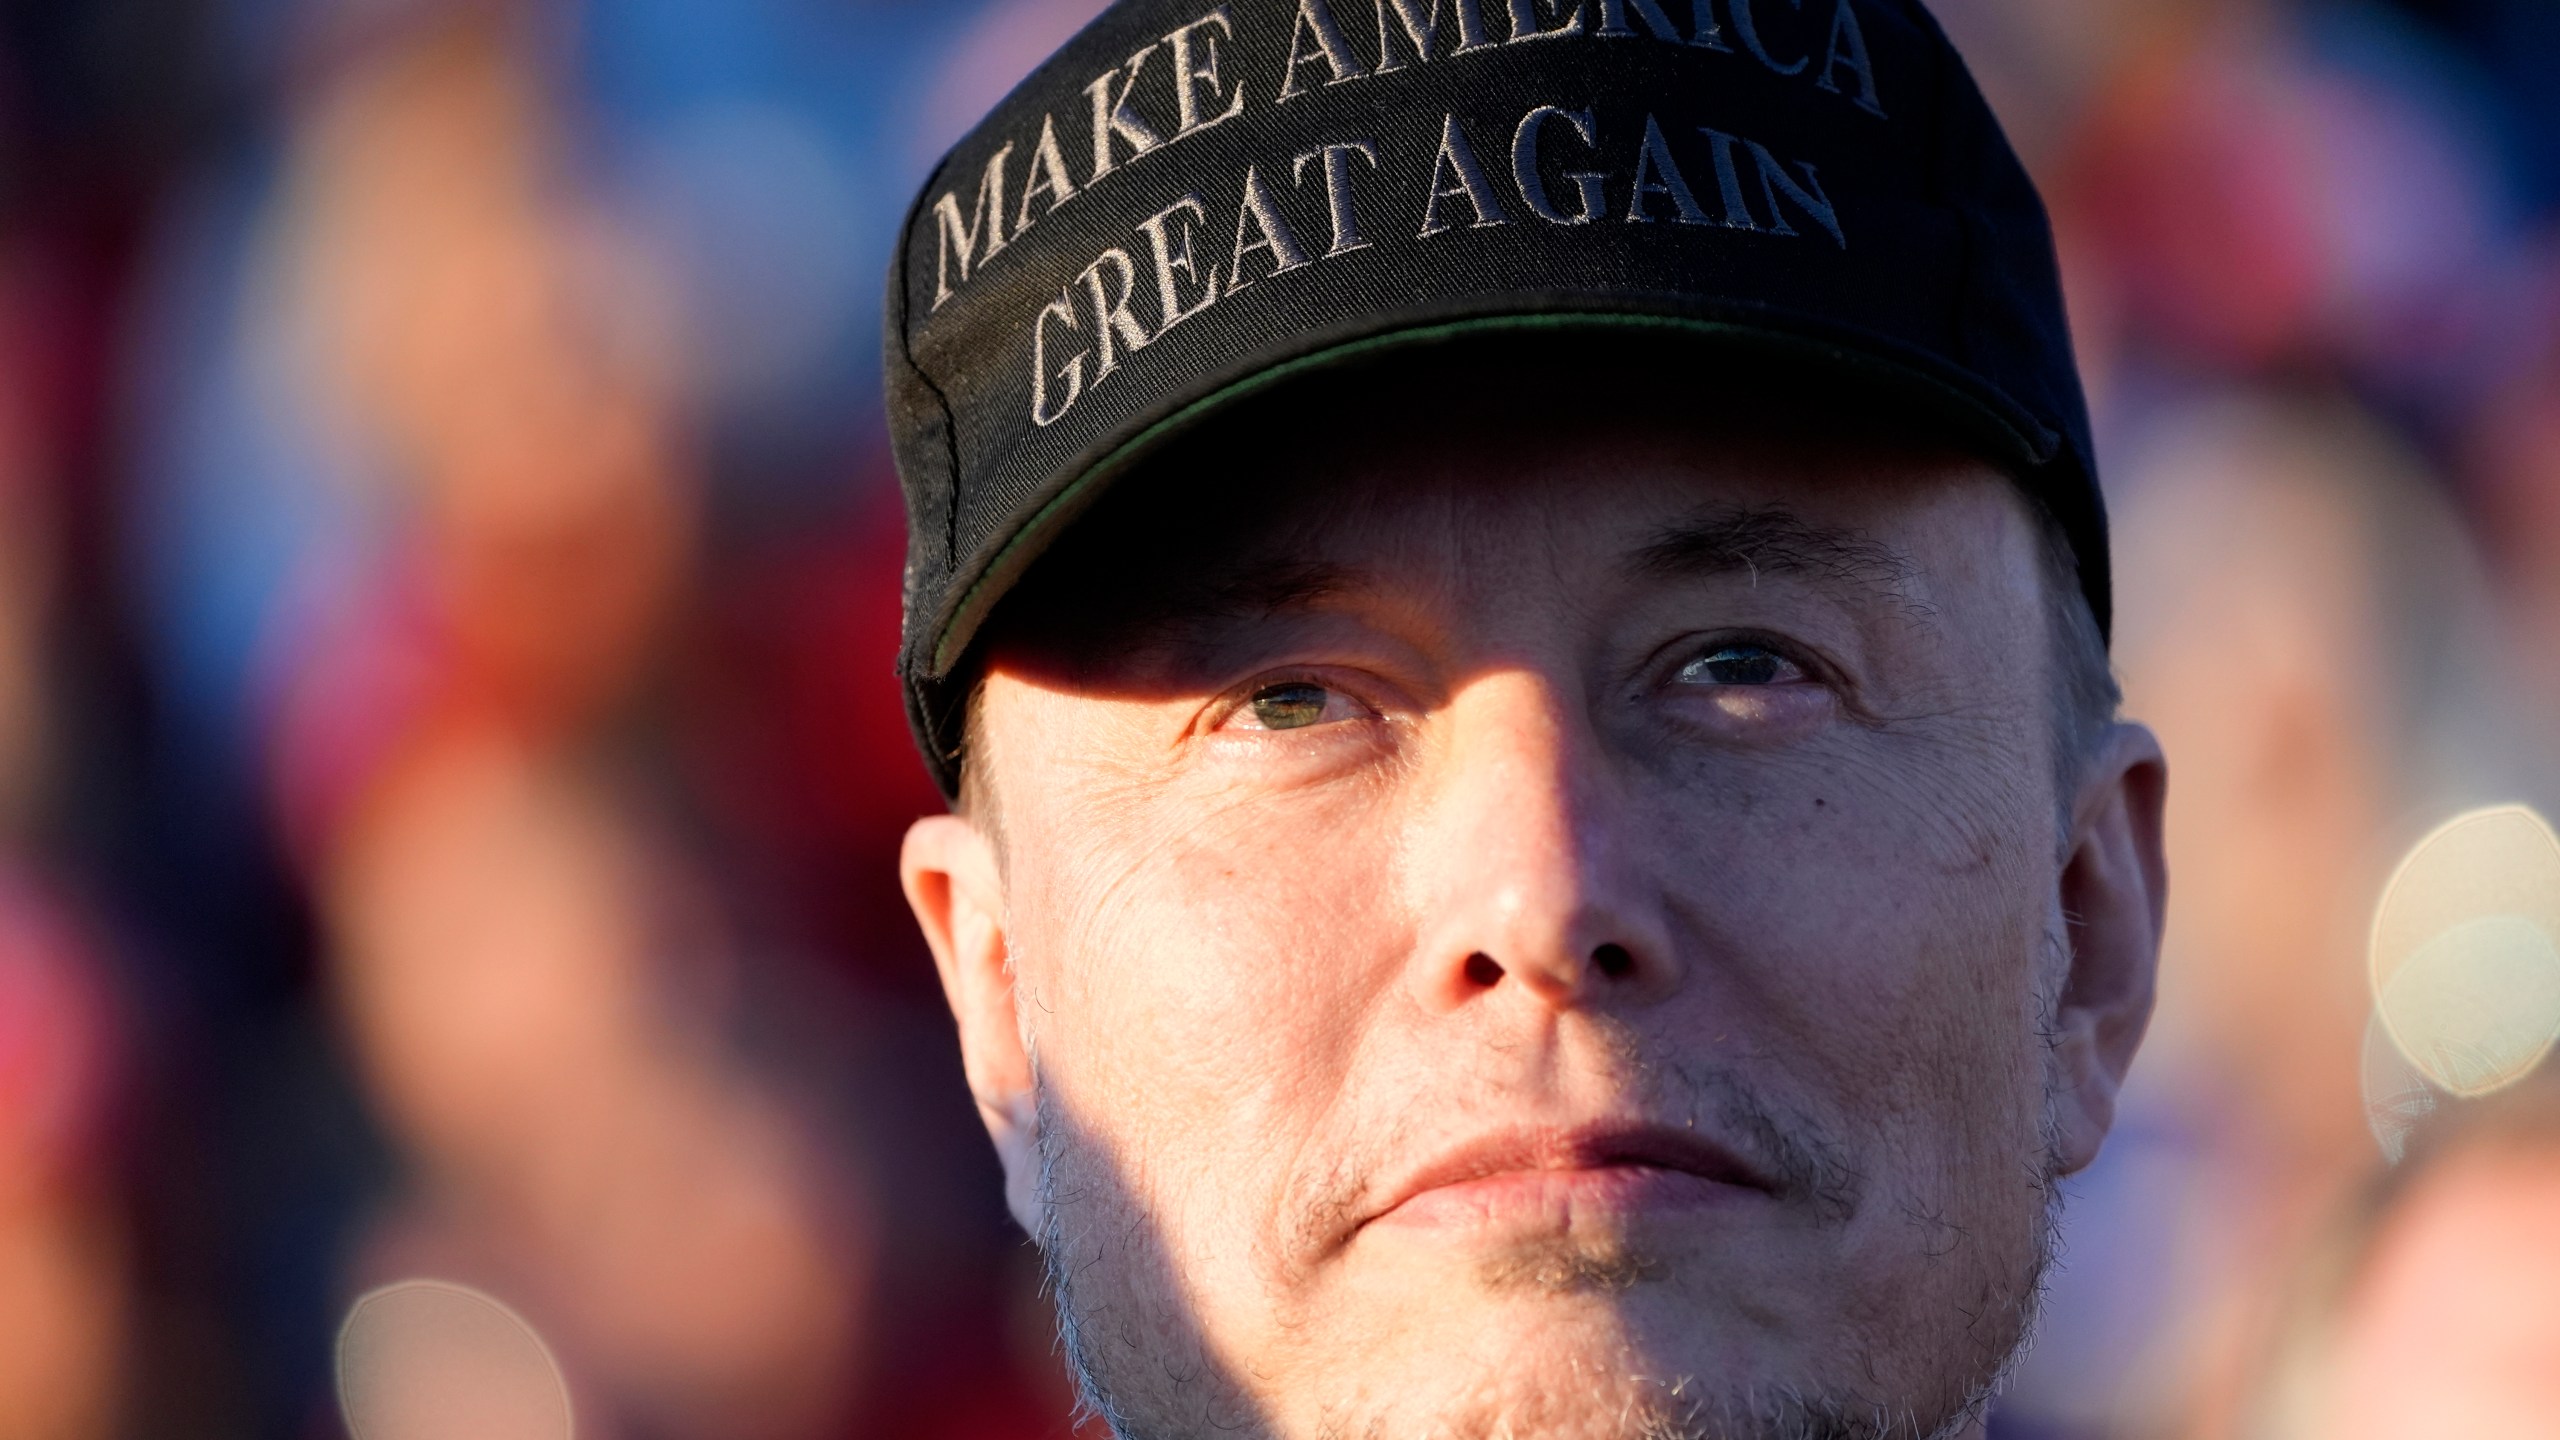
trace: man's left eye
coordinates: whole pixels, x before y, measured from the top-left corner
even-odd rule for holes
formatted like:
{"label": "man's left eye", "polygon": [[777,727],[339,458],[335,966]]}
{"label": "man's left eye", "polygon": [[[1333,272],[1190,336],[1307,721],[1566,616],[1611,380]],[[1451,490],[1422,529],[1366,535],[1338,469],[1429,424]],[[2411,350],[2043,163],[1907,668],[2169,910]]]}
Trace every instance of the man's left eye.
{"label": "man's left eye", "polygon": [[1770,686],[1808,679],[1802,668],[1776,651],[1754,643],[1724,644],[1690,662],[1676,677],[1682,684],[1729,686]]}

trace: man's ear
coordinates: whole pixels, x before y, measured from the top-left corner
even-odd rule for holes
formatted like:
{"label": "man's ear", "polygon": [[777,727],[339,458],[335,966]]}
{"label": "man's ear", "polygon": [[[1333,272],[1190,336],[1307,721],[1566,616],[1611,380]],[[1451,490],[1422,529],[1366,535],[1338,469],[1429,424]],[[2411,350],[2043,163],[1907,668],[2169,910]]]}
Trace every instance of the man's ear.
{"label": "man's ear", "polygon": [[2060,877],[2060,899],[2071,953],[2053,1018],[2058,1160],[2065,1174],[2083,1169],[2095,1159],[2114,1117],[2116,1099],[2152,1013],[2167,888],[2163,825],[2167,770],[2157,739],[2143,725],[2111,725],[2074,799],[2070,845]]}
{"label": "man's ear", "polygon": [[932,953],[958,1029],[966,1080],[1004,1168],[1008,1208],[1026,1231],[1036,1235],[1037,1134],[1032,1063],[1015,1007],[1014,978],[1006,930],[1001,873],[994,846],[981,830],[961,816],[940,814],[915,821],[904,839],[900,862],[902,885]]}

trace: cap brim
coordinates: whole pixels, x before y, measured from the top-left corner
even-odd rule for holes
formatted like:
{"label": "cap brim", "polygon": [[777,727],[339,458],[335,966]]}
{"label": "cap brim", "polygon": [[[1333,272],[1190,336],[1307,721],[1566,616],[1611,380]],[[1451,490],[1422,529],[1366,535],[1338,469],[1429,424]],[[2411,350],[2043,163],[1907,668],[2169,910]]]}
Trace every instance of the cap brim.
{"label": "cap brim", "polygon": [[1245,402],[1293,381],[1404,349],[1447,345],[1497,335],[1634,332],[1692,339],[1727,357],[1761,357],[1856,382],[1860,394],[1888,394],[1940,423],[2024,481],[2064,456],[2061,437],[1999,398],[1883,341],[1820,338],[1776,323],[1622,311],[1538,310],[1436,319],[1358,334],[1262,365],[1135,423],[1123,436],[1106,443],[1037,509],[950,604],[937,623],[922,681],[941,680],[955,671],[992,610],[1057,538],[1117,480],[1164,447]]}

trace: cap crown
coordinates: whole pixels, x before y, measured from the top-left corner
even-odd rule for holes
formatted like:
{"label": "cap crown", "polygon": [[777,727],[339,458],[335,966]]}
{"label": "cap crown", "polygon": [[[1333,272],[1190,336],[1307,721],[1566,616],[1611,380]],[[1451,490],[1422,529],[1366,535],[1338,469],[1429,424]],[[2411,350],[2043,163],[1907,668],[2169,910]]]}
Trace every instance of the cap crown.
{"label": "cap crown", "polygon": [[[1482,327],[1634,325],[1783,348],[1913,389],[1965,418],[2064,522],[2103,628],[2108,613],[2104,523],[2047,220],[2034,189],[1943,32],[1908,0],[1122,0],[1041,67],[946,157],[910,211],[890,283],[887,344],[893,438],[911,522],[902,667],[921,739],[947,791],[956,784],[953,699],[938,691],[996,598],[1101,486],[1177,425],[1302,367],[1379,346]],[[1606,405],[1566,375],[1521,375],[1523,405]]]}

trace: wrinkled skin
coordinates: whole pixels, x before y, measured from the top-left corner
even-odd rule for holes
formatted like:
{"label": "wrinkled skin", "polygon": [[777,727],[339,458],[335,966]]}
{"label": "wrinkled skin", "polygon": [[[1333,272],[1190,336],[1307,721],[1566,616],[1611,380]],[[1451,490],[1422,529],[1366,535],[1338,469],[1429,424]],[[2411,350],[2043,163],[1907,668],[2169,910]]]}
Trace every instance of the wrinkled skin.
{"label": "wrinkled skin", "polygon": [[[2045,1249],[2052,1179],[2093,1159],[2149,1009],[2162,899],[2163,762],[2146,730],[2114,725],[2079,766],[2058,763],[2046,592],[2029,507],[1999,474],[1966,458],[1792,432],[1504,423],[1482,414],[1435,426],[1360,426],[1245,447],[1230,490],[1271,498],[1210,511],[1171,544],[1063,570],[986,657],[970,814],[921,821],[908,838],[904,878],[954,1004],[970,1083],[1006,1166],[1013,1211],[1048,1250],[1075,1354],[1103,1411],[1127,1436],[1572,1437],[1963,1435],[2025,1327]],[[1647,1125],[1710,1147],[1670,1162],[1589,1137]]]}

